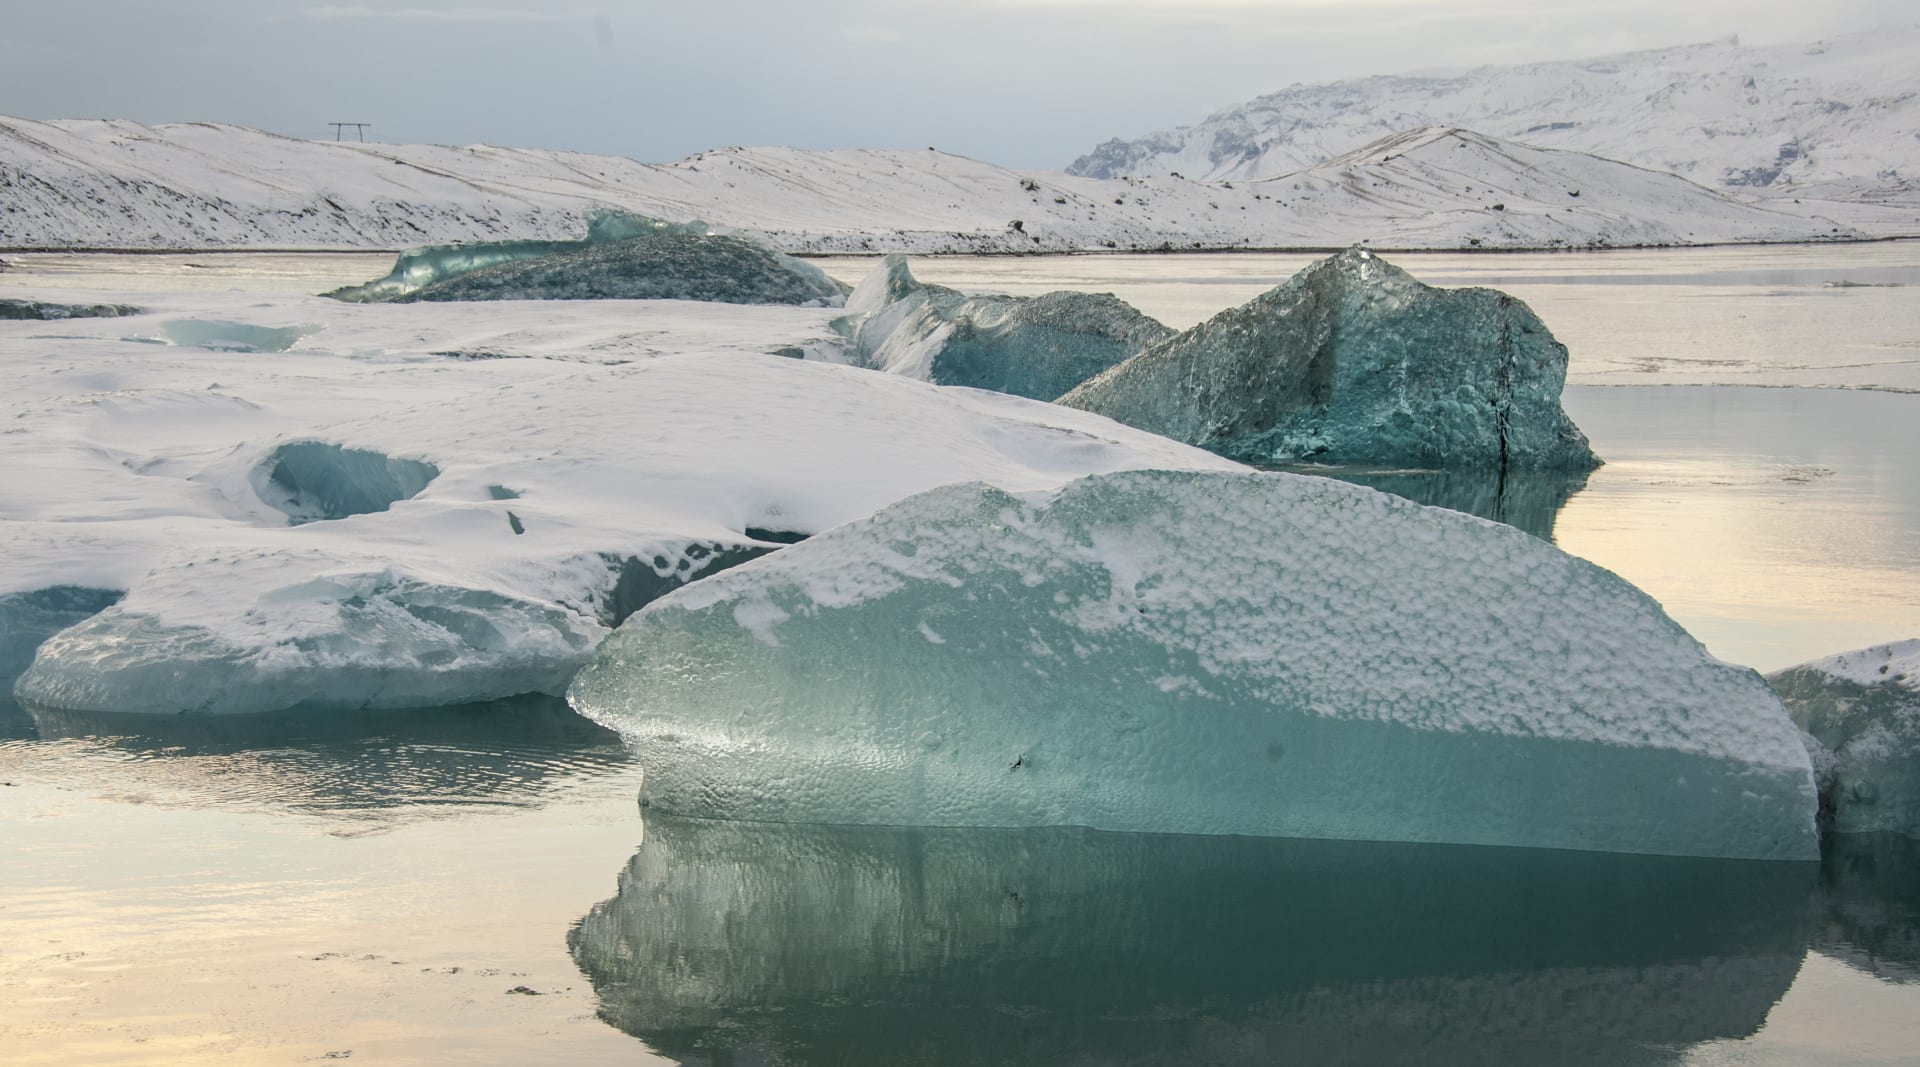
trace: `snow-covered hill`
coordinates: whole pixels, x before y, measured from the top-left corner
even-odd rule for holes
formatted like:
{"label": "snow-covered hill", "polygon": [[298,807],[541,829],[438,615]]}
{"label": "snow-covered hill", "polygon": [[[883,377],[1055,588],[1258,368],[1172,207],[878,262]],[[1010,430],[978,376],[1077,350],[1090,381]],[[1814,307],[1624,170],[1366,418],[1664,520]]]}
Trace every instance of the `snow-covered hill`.
{"label": "snow-covered hill", "polygon": [[1269,184],[1207,183],[1175,177],[1100,179],[1011,170],[939,152],[728,148],[657,166],[624,158],[521,149],[313,142],[215,123],[148,126],[112,121],[39,122],[0,118],[0,248],[233,249],[397,248],[456,241],[579,236],[586,207],[606,205],[677,221],[698,218],[723,227],[758,233],[791,252],[1049,252],[1106,249],[1338,248],[1366,241],[1379,248],[1549,247],[1813,240],[1860,236],[1803,205],[1805,217],[1758,208],[1683,181],[1577,153],[1541,151],[1457,131],[1423,131]]}
{"label": "snow-covered hill", "polygon": [[1583,151],[1681,175],[1703,184],[1779,192],[1820,184],[1824,195],[1884,189],[1920,174],[1920,27],[1854,35],[1807,46],[1745,47],[1734,40],[1585,60],[1483,68],[1457,73],[1373,77],[1316,85],[1296,85],[1219,112],[1200,124],[1102,144],[1070,165],[1069,173],[1093,177],[1185,175],[1195,179],[1242,180],[1276,176],[1320,163],[1398,131],[1427,126],[1461,126],[1532,144]]}

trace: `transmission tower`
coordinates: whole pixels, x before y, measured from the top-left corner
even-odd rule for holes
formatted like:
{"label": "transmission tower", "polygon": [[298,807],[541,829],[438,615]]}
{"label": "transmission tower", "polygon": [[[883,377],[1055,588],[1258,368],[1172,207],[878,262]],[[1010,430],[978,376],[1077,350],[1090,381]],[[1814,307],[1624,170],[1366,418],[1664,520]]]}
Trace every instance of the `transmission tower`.
{"label": "transmission tower", "polygon": [[370,123],[358,122],[332,122],[328,124],[336,129],[336,142],[343,140],[342,135],[344,127],[352,127],[356,129],[358,140],[364,143],[364,129],[371,125]]}

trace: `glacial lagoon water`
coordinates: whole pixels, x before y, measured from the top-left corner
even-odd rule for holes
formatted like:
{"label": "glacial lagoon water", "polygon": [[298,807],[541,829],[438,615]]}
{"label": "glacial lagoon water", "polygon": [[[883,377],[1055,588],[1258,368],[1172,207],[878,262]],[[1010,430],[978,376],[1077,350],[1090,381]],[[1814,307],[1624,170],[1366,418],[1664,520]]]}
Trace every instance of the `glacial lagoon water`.
{"label": "glacial lagoon water", "polygon": [[[1107,834],[1078,830],[908,830],[643,820],[632,802],[642,774],[615,737],[546,699],[417,712],[173,722],[38,716],[0,701],[0,1042],[8,1063],[529,1063],[1365,1063],[1894,1064],[1920,1061],[1920,842],[1879,837],[1838,839],[1822,864],[1742,864],[1491,849]],[[1920,631],[1920,395],[1756,385],[1904,385],[1920,341],[1920,302],[1893,286],[1920,280],[1920,246],[1402,258],[1417,276],[1444,284],[1496,283],[1524,295],[1576,353],[1568,407],[1608,463],[1579,484],[1489,485],[1404,470],[1331,473],[1514,522],[1642,585],[1722,658],[1767,668]],[[943,284],[1027,292],[1068,285],[1114,291],[1179,326],[1284,277],[1288,257],[1146,257],[914,262],[916,273]],[[0,287],[311,292],[379,272],[342,257],[65,257],[57,277],[19,255]],[[872,261],[829,262],[837,277],[856,278]]]}

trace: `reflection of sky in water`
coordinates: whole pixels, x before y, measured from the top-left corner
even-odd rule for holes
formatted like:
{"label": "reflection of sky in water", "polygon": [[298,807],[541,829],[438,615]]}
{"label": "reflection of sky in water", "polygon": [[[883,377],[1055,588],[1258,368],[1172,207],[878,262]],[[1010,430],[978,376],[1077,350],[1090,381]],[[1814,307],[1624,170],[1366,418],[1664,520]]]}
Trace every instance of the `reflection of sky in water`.
{"label": "reflection of sky in water", "polygon": [[243,716],[77,716],[36,710],[28,721],[38,739],[0,740],[0,771],[23,780],[75,784],[107,797],[135,802],[252,811],[286,811],[345,819],[373,825],[482,807],[532,806],[580,781],[632,771],[631,757],[616,734],[577,716],[558,698],[533,696],[458,707],[369,712],[283,713]]}

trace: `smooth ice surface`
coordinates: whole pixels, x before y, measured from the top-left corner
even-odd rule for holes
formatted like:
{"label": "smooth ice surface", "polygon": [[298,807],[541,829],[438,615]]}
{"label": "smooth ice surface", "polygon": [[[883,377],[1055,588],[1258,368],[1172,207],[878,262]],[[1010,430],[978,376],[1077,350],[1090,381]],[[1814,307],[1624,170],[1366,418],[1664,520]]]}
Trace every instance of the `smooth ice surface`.
{"label": "smooth ice surface", "polygon": [[791,821],[944,825],[1081,825],[1125,830],[1491,844],[1726,857],[1804,859],[1814,855],[1815,787],[1798,732],[1757,674],[1713,660],[1651,600],[1614,576],[1515,530],[1329,480],[1272,474],[1142,471],[1084,478],[1051,495],[1018,496],[975,484],[932,491],[656,602],[605,643],[568,693],[576,708],[634,739],[648,771],[647,800],[667,814]]}
{"label": "smooth ice surface", "polygon": [[1891,832],[1920,837],[1920,638],[1842,653],[1768,675],[1768,680],[1781,695],[1793,719],[1819,746],[1813,753],[1821,784],[1823,814],[1830,815],[1832,831],[1844,834]]}
{"label": "smooth ice surface", "polygon": [[436,280],[397,298],[402,301],[673,299],[748,304],[835,305],[842,300],[846,290],[814,266],[781,253],[760,242],[743,237],[661,230],[481,267]]}
{"label": "smooth ice surface", "polygon": [[[283,354],[150,346],[129,341],[119,320],[75,320],[51,338],[20,330],[0,341],[12,388],[0,396],[0,466],[10,473],[0,504],[0,596],[61,585],[128,591],[118,607],[44,644],[20,695],[68,711],[160,714],[434,705],[561,688],[613,625],[678,585],[941,484],[980,479],[1017,490],[1051,487],[1089,472],[1129,467],[1230,467],[1224,460],[1079,411],[764,353],[787,343],[832,344],[828,309],[657,301],[583,302],[565,310],[518,302],[362,306],[309,297],[223,304],[154,294],[156,313],[205,320],[215,311],[265,328],[318,317],[327,329]],[[494,359],[447,359],[445,350],[488,351]]]}
{"label": "smooth ice surface", "polygon": [[1755,1033],[1801,966],[1812,866],[1524,850],[1029,829],[832,827],[647,817],[645,843],[620,874],[617,895],[593,908],[569,934],[571,949],[600,997],[602,1018],[674,1058],[696,1063],[869,1064],[1242,1064],[1294,1062],[1302,1048],[1314,1063],[1653,1064],[1645,1049]]}
{"label": "smooth ice surface", "polygon": [[423,246],[401,253],[388,275],[357,286],[345,286],[324,294],[346,302],[383,302],[400,298],[427,286],[482,269],[517,261],[582,250],[591,246],[622,241],[650,233],[708,234],[705,223],[671,223],[618,211],[596,210],[587,213],[585,239],[520,239]]}
{"label": "smooth ice surface", "polygon": [[905,256],[892,254],[873,270],[847,299],[847,313],[834,326],[848,338],[856,364],[941,384],[980,388],[1052,401],[1084,380],[1131,357],[1147,345],[1170,336],[1172,331],[1112,295],[1059,291],[1032,297],[965,295],[945,287],[920,283],[912,276]]}
{"label": "smooth ice surface", "polygon": [[1560,405],[1568,354],[1524,303],[1492,289],[1433,289],[1367,251],[1352,249],[1314,264],[1248,304],[1227,310],[1081,385],[1059,401],[1233,457],[1259,463],[1395,464],[1436,468],[1588,469],[1599,463]]}

